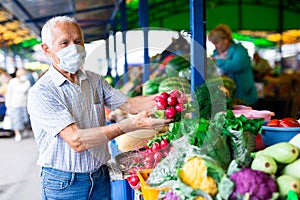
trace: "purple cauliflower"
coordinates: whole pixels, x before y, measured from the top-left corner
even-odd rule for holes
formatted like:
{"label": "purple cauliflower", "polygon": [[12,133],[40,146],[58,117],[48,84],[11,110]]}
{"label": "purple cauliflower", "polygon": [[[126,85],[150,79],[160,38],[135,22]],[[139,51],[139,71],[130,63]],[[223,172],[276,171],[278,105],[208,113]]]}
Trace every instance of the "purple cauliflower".
{"label": "purple cauliflower", "polygon": [[271,176],[261,171],[255,170],[253,170],[249,168],[243,168],[243,169],[237,172],[233,173],[230,177],[231,180],[235,183],[235,187],[233,192],[230,197],[231,200],[241,199],[241,195],[242,196],[246,194],[250,194],[250,199],[253,200],[267,200],[271,199],[274,192],[278,192],[278,190],[276,182]]}
{"label": "purple cauliflower", "polygon": [[177,196],[175,192],[172,190],[168,191],[168,192],[165,196],[164,200],[181,200],[181,198]]}

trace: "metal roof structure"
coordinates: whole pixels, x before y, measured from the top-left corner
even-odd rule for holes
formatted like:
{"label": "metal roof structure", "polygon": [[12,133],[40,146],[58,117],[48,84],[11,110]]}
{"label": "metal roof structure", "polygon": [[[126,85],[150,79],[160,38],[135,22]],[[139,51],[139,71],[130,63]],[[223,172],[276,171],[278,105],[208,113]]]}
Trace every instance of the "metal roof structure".
{"label": "metal roof structure", "polygon": [[88,42],[100,39],[106,38],[110,30],[113,23],[120,4],[122,0],[51,0],[0,0],[1,5],[13,14],[13,18],[17,19],[28,27],[31,32],[37,36],[39,36],[42,27],[45,22],[49,19],[55,16],[63,15],[67,15],[76,18],[78,22],[84,31],[85,37],[86,42]]}
{"label": "metal roof structure", "polygon": [[[165,28],[178,31],[190,29],[190,10],[191,4],[189,0],[142,0],[148,3],[148,9],[147,13],[140,12],[141,0],[0,0],[0,8],[5,9],[9,12],[11,16],[2,20],[0,12],[0,26],[8,22],[14,25],[19,24],[22,28],[23,34],[30,36],[34,35],[39,37],[42,26],[46,21],[54,16],[63,15],[67,15],[76,18],[84,32],[86,42],[102,39],[106,39],[112,31],[119,30],[129,30],[141,27],[141,19],[146,13],[149,21],[149,27],[156,27]],[[261,30],[277,32],[292,29],[299,29],[300,25],[300,1],[296,0],[272,0],[268,1],[262,0],[205,0],[206,7],[205,9],[206,15],[206,28],[209,30],[220,23],[224,23],[229,25],[233,31],[246,30]],[[120,12],[124,9],[125,15]],[[20,39],[15,41],[16,43],[21,41]]]}
{"label": "metal roof structure", "polygon": [[[0,17],[0,25],[4,25],[4,29],[0,26],[0,44],[4,43],[21,44],[27,41],[25,36],[19,40],[15,40],[13,36],[17,32],[12,29],[8,29],[10,34],[5,37],[9,23],[16,25],[22,30],[27,30],[29,36],[34,35],[39,38],[42,25],[49,19],[55,16],[62,15],[67,15],[75,18],[83,30],[85,38],[85,42],[89,42],[102,39],[107,39],[112,32],[119,30],[123,31],[143,27],[155,27],[179,31],[186,30],[194,41],[205,47],[206,29],[209,30],[221,23],[229,25],[234,32],[242,30],[259,30],[281,32],[291,29],[299,29],[300,25],[300,0],[189,0],[82,0],[0,0],[0,8],[9,11],[10,17],[1,21],[1,14]],[[204,59],[204,52],[200,60],[199,51],[191,45],[191,66],[206,65],[200,61]],[[145,63],[149,63],[148,53],[145,51]],[[147,45],[145,45],[145,50],[147,50]],[[198,71],[203,71],[203,67]]]}

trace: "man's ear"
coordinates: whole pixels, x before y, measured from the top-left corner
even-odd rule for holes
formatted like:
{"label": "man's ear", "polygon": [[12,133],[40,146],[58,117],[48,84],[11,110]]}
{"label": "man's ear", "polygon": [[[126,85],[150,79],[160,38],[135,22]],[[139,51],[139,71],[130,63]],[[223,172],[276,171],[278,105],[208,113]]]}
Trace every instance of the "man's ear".
{"label": "man's ear", "polygon": [[51,56],[49,55],[50,53],[49,49],[50,51],[50,49],[48,45],[44,43],[42,43],[41,46],[42,49],[46,55]]}

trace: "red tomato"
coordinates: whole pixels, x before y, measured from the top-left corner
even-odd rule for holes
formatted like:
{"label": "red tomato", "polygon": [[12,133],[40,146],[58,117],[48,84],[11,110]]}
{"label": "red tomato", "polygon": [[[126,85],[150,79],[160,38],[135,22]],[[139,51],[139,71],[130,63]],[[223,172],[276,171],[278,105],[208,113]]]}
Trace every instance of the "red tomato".
{"label": "red tomato", "polygon": [[278,127],[279,125],[280,120],[276,119],[274,119],[270,120],[267,124],[267,126],[272,127]]}
{"label": "red tomato", "polygon": [[292,118],[285,118],[281,120],[279,124],[280,127],[300,127],[300,124],[296,119]]}

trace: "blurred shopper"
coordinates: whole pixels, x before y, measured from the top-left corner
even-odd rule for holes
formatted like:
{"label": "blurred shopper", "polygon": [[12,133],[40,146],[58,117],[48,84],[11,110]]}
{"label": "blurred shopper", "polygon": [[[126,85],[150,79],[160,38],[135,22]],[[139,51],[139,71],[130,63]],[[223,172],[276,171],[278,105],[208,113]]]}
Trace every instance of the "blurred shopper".
{"label": "blurred shopper", "polygon": [[[110,158],[108,147],[108,141],[120,135],[142,128],[151,129],[164,127],[171,120],[149,118],[149,109],[153,109],[155,102],[153,96],[129,98],[120,91],[112,87],[98,74],[88,71],[82,70],[86,55],[82,30],[74,19],[66,16],[51,18],[43,27],[41,32],[42,40],[41,49],[52,59],[52,66],[32,87],[29,92],[28,107],[33,131],[39,150],[38,164],[42,167],[42,199],[49,199],[72,200],[77,199],[106,200],[111,199],[110,180],[108,168],[105,164]],[[112,110],[119,108],[129,113],[137,114],[132,117],[111,125],[106,125],[105,112],[105,106]]]}
{"label": "blurred shopper", "polygon": [[22,133],[23,133],[27,132],[30,127],[29,116],[28,117],[27,106],[27,102],[28,92],[30,88],[30,83],[27,79],[27,71],[23,68],[19,68],[16,72],[16,77],[10,80],[8,84],[7,91],[5,97],[6,112],[10,117],[12,130],[14,131],[15,135],[15,139],[17,142],[21,141],[22,137]]}
{"label": "blurred shopper", "polygon": [[252,66],[255,81],[260,82],[262,82],[264,77],[269,74],[271,73],[272,68],[270,66],[269,62],[265,59],[261,57],[260,56],[256,51],[253,55],[253,59],[254,63],[253,68]]}
{"label": "blurred shopper", "polygon": [[8,74],[5,70],[1,69],[0,72],[0,96],[3,96],[4,97],[6,93],[7,89],[8,83],[12,78],[11,75]]}
{"label": "blurred shopper", "polygon": [[232,31],[227,25],[221,24],[216,27],[209,32],[208,39],[214,44],[215,48],[213,55],[213,59],[215,60],[217,66],[222,74],[228,76],[236,82],[236,88],[235,97],[244,100],[248,105],[252,105],[256,102],[258,98],[255,84],[253,76],[251,64],[251,60],[249,56],[246,48],[239,43],[235,42],[232,37]]}

